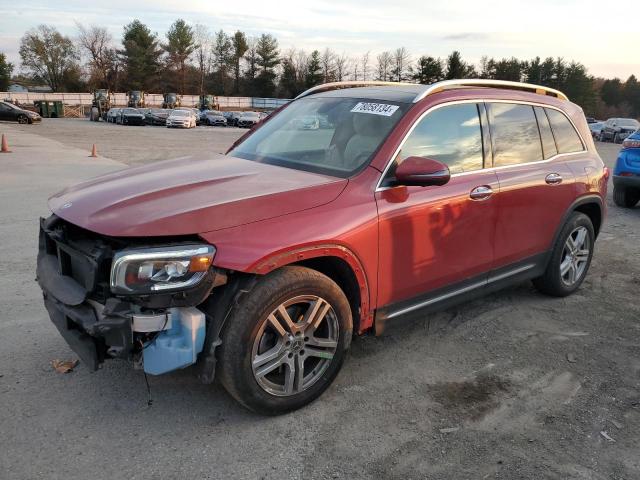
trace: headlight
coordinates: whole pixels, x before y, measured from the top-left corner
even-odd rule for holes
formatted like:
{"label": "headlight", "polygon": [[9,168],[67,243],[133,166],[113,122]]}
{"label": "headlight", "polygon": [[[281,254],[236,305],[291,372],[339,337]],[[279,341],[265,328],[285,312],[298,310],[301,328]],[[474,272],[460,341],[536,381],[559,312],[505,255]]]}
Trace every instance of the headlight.
{"label": "headlight", "polygon": [[201,281],[206,275],[215,255],[215,247],[208,245],[186,245],[180,246],[126,250],[116,253],[112,264],[110,284],[112,292],[121,294],[142,293],[148,293],[177,290],[192,287]]}

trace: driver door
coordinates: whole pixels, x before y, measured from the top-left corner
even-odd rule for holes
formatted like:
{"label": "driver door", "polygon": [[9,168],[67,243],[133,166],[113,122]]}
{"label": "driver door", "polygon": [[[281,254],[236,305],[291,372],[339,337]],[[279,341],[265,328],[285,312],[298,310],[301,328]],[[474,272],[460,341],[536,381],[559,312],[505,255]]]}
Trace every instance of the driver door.
{"label": "driver door", "polygon": [[483,104],[465,103],[439,107],[420,119],[403,143],[395,161],[395,166],[410,156],[420,156],[437,160],[448,165],[451,173],[451,180],[443,186],[415,187],[391,186],[393,178],[393,166],[375,195],[379,213],[379,247],[378,308],[382,308],[382,315],[390,318],[396,312],[413,311],[443,295],[454,296],[456,291],[462,292],[483,285],[494,258],[493,248],[497,211],[497,197],[499,186],[495,172],[484,170],[484,160],[488,147],[483,144],[483,130],[486,126]]}

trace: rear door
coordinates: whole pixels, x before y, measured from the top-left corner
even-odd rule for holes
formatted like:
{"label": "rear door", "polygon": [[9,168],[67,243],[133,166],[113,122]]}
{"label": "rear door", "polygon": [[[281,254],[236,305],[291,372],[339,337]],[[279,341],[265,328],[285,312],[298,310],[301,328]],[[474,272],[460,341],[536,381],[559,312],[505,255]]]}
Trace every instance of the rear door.
{"label": "rear door", "polygon": [[549,250],[556,231],[565,213],[575,198],[575,179],[561,152],[584,149],[581,141],[568,145],[564,139],[566,134],[556,139],[551,128],[550,118],[558,123],[558,129],[569,126],[577,138],[574,128],[562,112],[555,110],[515,103],[487,102],[493,150],[493,164],[500,185],[498,221],[496,225],[495,248],[495,269],[524,262],[531,265],[536,256]]}
{"label": "rear door", "polygon": [[[379,215],[379,276],[378,307],[393,305],[396,310],[412,309],[437,289],[462,284],[466,281],[483,282],[493,262],[493,246],[497,207],[496,197],[499,188],[495,172],[484,170],[484,158],[488,155],[483,141],[489,136],[483,130],[482,116],[486,119],[483,104],[463,103],[442,106],[430,112],[418,121],[405,140],[394,162],[376,195]],[[450,181],[446,185],[423,187],[384,187],[392,181],[394,168],[409,156],[420,156],[435,159],[447,164],[452,174]]]}

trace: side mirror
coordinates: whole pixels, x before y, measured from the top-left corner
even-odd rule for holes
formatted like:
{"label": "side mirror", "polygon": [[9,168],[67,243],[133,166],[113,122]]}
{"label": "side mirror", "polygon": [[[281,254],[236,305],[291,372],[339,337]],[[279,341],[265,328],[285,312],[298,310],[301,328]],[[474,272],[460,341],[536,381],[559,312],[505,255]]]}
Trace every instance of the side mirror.
{"label": "side mirror", "polygon": [[396,185],[411,186],[440,186],[449,182],[451,176],[448,166],[439,161],[423,157],[411,156],[402,161],[395,171]]}

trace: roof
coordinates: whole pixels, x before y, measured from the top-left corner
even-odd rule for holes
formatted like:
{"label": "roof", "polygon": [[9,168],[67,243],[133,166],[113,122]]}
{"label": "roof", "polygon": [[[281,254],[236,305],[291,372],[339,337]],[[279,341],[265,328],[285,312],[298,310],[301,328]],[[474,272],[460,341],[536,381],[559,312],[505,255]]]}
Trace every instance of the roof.
{"label": "roof", "polygon": [[[317,95],[337,97],[348,97],[371,98],[411,103],[415,103],[430,95],[441,92],[445,90],[476,87],[506,89],[533,93],[551,96],[563,100],[569,100],[564,93],[549,87],[519,82],[481,79],[462,79],[460,80],[447,80],[428,85],[393,82],[369,82],[361,81],[335,82],[319,85],[311,88],[300,94],[296,99],[302,98],[311,95]],[[357,94],[352,90],[356,88]]]}

